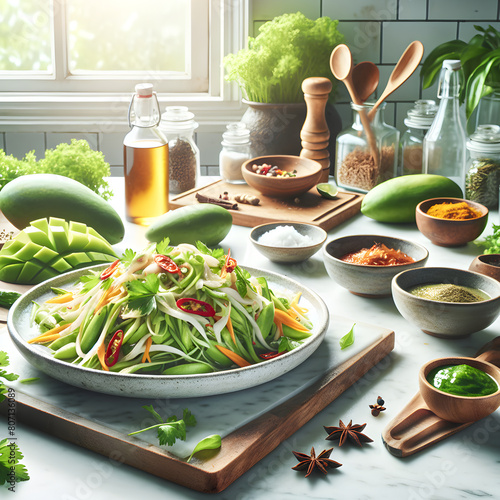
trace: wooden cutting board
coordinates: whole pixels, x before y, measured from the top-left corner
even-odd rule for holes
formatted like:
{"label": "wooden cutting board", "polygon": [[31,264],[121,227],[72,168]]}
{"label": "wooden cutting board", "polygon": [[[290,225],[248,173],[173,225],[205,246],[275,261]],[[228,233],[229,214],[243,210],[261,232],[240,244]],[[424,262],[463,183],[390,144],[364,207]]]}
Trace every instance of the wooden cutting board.
{"label": "wooden cutting board", "polygon": [[[42,431],[168,480],[198,491],[215,493],[223,490],[295,432],[357,381],[370,369],[394,349],[394,332],[371,325],[365,325],[377,332],[365,348],[343,362],[326,370],[318,379],[302,391],[292,395],[280,404],[222,438],[222,448],[215,452],[205,452],[204,456],[198,455],[190,464],[162,448],[129,436],[110,427],[67,411],[62,408],[25,394],[16,389],[16,418]],[[6,414],[7,406],[4,401],[0,406],[0,413]],[[296,464],[291,454],[291,466]]]}
{"label": "wooden cutting board", "polygon": [[169,203],[171,209],[199,203],[196,198],[197,193],[213,198],[217,198],[227,192],[230,200],[234,201],[234,196],[238,194],[250,194],[259,198],[261,202],[256,206],[238,203],[238,210],[231,210],[234,224],[249,227],[254,227],[260,224],[278,222],[300,222],[313,224],[328,230],[338,225],[358,213],[364,194],[340,191],[335,199],[329,200],[320,196],[315,188],[296,199],[282,200],[262,195],[247,184],[230,184],[220,180],[211,184],[185,192],[171,199]]}

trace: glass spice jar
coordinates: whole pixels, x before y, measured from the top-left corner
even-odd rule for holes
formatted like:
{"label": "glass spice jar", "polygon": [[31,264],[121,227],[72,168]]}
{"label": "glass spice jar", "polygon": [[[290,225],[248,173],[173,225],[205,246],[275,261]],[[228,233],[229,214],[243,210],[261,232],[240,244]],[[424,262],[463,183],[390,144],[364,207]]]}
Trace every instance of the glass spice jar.
{"label": "glass spice jar", "polygon": [[470,156],[466,178],[466,199],[480,203],[491,209],[496,208],[499,202],[500,168],[500,126],[496,125],[479,125],[476,130],[470,137],[466,145],[469,152]]}
{"label": "glass spice jar", "polygon": [[194,114],[188,110],[186,106],[168,106],[162,115],[159,127],[168,140],[169,152],[169,189],[170,193],[175,194],[181,193],[194,188],[199,177],[200,173],[200,155],[199,150],[194,140],[194,132],[199,125],[194,120]]}
{"label": "glass spice jar", "polygon": [[437,106],[434,100],[417,100],[413,108],[408,111],[407,116],[404,120],[407,129],[403,134],[401,138],[401,150],[400,175],[419,174],[423,172],[422,156],[423,140],[426,133],[432,124],[437,111]]}
{"label": "glass spice jar", "polygon": [[396,176],[397,172],[400,133],[396,128],[385,123],[384,118],[385,102],[378,108],[371,123],[371,129],[373,133],[378,157],[378,164],[374,159],[369,140],[362,124],[361,113],[367,114],[373,106],[373,102],[360,105],[350,103],[353,110],[353,121],[352,126],[344,130],[337,136],[336,145],[336,168],[335,175],[337,184],[342,187],[361,192],[367,192],[380,183]]}
{"label": "glass spice jar", "polygon": [[222,148],[219,157],[220,174],[223,180],[227,182],[236,184],[241,183],[245,183],[241,172],[241,168],[244,162],[252,158],[251,152],[250,131],[243,122],[235,122],[227,125],[227,130],[223,134]]}

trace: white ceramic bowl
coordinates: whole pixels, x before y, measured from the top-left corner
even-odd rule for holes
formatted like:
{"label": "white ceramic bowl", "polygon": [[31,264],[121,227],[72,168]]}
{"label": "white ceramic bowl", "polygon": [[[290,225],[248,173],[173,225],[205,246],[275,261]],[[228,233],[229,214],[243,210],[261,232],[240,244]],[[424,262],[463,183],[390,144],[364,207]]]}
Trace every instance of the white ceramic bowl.
{"label": "white ceramic bowl", "polygon": [[[269,223],[257,226],[252,230],[249,236],[252,243],[262,254],[273,262],[282,263],[298,263],[306,260],[316,253],[326,241],[327,235],[326,231],[319,227],[311,224],[290,222],[285,223]],[[311,244],[303,246],[277,246],[263,244],[258,240],[267,232],[283,226],[291,226],[299,233],[304,236],[308,236],[313,240]]]}
{"label": "white ceramic bowl", "polygon": [[[324,263],[329,276],[341,286],[348,289],[351,293],[366,297],[377,297],[390,296],[392,278],[403,270],[424,266],[428,257],[428,252],[426,248],[416,243],[410,241],[392,237],[379,235],[351,235],[332,240],[323,249]],[[407,264],[391,266],[369,265],[363,265],[346,262],[340,259],[347,254],[371,247],[377,243],[383,244],[390,248],[399,250],[413,258],[415,262]]]}

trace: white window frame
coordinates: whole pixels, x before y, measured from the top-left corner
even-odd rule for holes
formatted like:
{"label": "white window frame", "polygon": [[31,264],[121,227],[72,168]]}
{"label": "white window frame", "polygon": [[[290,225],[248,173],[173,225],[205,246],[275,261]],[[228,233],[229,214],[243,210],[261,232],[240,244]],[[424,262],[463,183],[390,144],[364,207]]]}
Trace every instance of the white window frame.
{"label": "white window frame", "polygon": [[[82,77],[70,77],[69,83],[77,86],[77,90],[66,90],[56,85],[56,90],[47,90],[43,88],[35,92],[28,89],[31,78],[21,82],[15,91],[6,90],[6,80],[0,79],[0,131],[51,131],[58,132],[71,131],[92,132],[121,131],[127,129],[127,111],[133,89],[136,83],[143,81],[152,81],[145,76],[129,81],[129,90],[112,91],[108,88],[103,90],[99,88],[99,81],[87,82],[86,91],[82,91]],[[248,0],[192,0],[207,4],[210,23],[208,70],[208,82],[204,82],[206,90],[196,91],[187,87],[185,81],[174,81],[168,92],[155,84],[162,109],[167,105],[180,104],[188,106],[195,114],[199,123],[221,123],[230,121],[241,114],[242,107],[238,87],[225,81],[222,60],[225,55],[236,52],[245,45],[248,33],[248,21],[249,11]],[[196,50],[196,40],[192,40],[194,52],[201,58],[204,54]],[[56,83],[52,80],[44,82],[48,85]],[[45,81],[38,77],[38,83]],[[193,64],[203,64],[195,60]],[[59,33],[60,38],[65,38],[63,34]]]}

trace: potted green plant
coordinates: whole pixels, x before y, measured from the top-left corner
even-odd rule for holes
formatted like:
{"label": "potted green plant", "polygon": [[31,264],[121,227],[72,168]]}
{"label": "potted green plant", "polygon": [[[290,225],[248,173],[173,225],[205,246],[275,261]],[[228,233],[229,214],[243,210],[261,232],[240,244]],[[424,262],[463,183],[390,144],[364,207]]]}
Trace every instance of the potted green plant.
{"label": "potted green plant", "polygon": [[[329,78],[332,82],[332,91],[329,102],[334,102],[334,92],[337,82],[333,77],[329,65],[330,55],[334,47],[343,42],[344,37],[338,30],[338,21],[325,17],[312,20],[298,12],[279,16],[261,26],[256,37],[249,37],[247,48],[242,49],[235,54],[229,54],[224,59],[227,80],[236,82],[241,89],[245,102],[249,107],[242,120],[246,123],[251,132],[252,150],[256,156],[272,154],[298,154],[300,150],[300,130],[304,121],[306,112],[301,85],[304,79],[312,76]],[[340,118],[332,106],[327,108],[327,122],[334,123],[334,131],[330,126],[331,142],[341,127]]]}
{"label": "potted green plant", "polygon": [[466,115],[468,120],[483,97],[495,94],[500,94],[500,32],[490,25],[487,29],[476,25],[474,27],[478,33],[472,37],[468,43],[461,40],[454,40],[441,44],[431,51],[424,61],[420,73],[423,88],[429,88],[437,79],[444,59],[460,59],[464,73],[465,84],[460,94],[460,101],[466,105]]}

